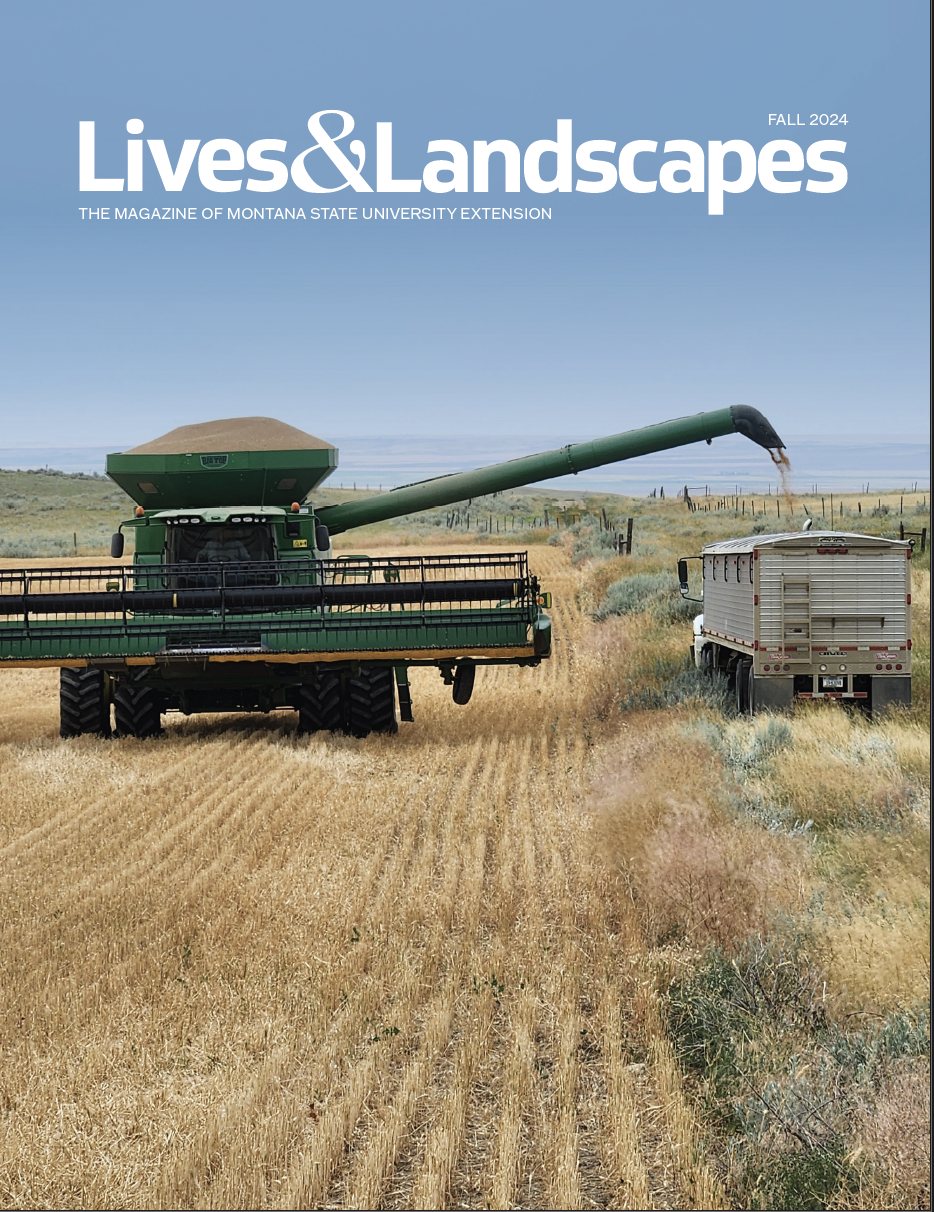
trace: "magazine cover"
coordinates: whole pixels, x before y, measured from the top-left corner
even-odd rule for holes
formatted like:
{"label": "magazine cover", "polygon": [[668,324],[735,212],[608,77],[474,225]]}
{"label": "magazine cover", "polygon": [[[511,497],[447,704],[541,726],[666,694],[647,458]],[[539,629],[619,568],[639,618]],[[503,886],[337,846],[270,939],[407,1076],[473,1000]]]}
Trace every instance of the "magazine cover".
{"label": "magazine cover", "polygon": [[920,3],[476,3],[62,3],[3,9],[0,361],[0,1204],[5,1207],[929,1208],[929,9]]}

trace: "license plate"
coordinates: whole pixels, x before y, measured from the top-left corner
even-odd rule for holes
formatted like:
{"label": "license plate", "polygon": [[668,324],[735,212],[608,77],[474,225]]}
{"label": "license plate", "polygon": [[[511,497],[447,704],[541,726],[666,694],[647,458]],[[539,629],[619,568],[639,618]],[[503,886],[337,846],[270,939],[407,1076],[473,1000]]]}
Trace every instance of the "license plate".
{"label": "license plate", "polygon": [[843,689],[846,680],[842,677],[827,677],[822,679],[822,684],[824,689]]}

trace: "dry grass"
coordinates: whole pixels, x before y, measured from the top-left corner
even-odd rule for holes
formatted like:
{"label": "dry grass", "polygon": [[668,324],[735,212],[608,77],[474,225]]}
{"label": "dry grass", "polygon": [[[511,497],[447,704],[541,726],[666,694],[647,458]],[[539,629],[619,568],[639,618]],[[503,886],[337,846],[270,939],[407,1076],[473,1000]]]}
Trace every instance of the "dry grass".
{"label": "dry grass", "polygon": [[[666,1029],[665,982],[717,945],[728,951],[782,915],[802,915],[815,888],[833,890],[818,926],[832,945],[835,994],[864,1009],[902,972],[895,1002],[913,996],[924,976],[916,962],[926,922],[921,881],[926,733],[917,719],[871,727],[833,710],[802,715],[783,758],[737,772],[698,722],[706,718],[743,753],[756,727],[687,702],[666,711],[628,709],[635,681],[661,688],[687,647],[684,632],[634,617],[597,627],[588,619],[602,592],[590,569],[572,566],[563,547],[532,547],[532,566],[555,596],[556,655],[538,670],[482,669],[469,706],[457,709],[435,671],[412,671],[417,723],[391,738],[296,737],[292,715],[171,718],[164,739],[145,742],[60,741],[55,674],[24,670],[3,674],[0,732],[0,966],[0,1203],[9,1207],[727,1207],[729,1174]],[[794,817],[822,802],[822,848],[736,807],[758,795]],[[877,1103],[878,1140],[867,1127],[850,1146],[883,1155],[885,1112],[916,1079],[910,1066],[888,1076]],[[808,773],[827,760],[846,791],[841,809],[832,779],[816,797]],[[908,1161],[887,1182],[905,1192]]]}
{"label": "dry grass", "polygon": [[883,1191],[896,1198],[906,1190],[929,1191],[931,1164],[930,1085],[927,1074],[902,1066],[887,1076],[874,1098],[860,1105],[855,1134],[863,1150],[886,1179]]}
{"label": "dry grass", "polygon": [[791,806],[800,819],[812,818],[817,826],[884,824],[900,819],[911,811],[912,787],[891,732],[906,737],[900,748],[911,751],[911,758],[920,756],[908,739],[917,734],[917,729],[874,727],[862,717],[848,712],[809,711],[805,705],[792,723],[793,741],[767,776],[773,798],[781,805]]}
{"label": "dry grass", "polygon": [[921,903],[910,907],[901,906],[893,912],[872,914],[865,912],[829,921],[824,932],[832,948],[829,970],[833,982],[834,998],[833,1009],[841,1018],[853,1015],[881,1015],[900,1007],[917,1005],[930,995],[930,928],[927,907]]}
{"label": "dry grass", "polygon": [[752,931],[766,932],[777,913],[790,911],[802,902],[800,846],[780,835],[768,834],[748,821],[737,820],[728,812],[723,771],[708,744],[687,732],[682,719],[660,725],[656,713],[631,718],[622,743],[604,761],[592,792],[592,804],[599,820],[599,848],[621,872],[649,937],[656,945],[679,939],[693,946],[715,945],[729,951]]}
{"label": "dry grass", "polygon": [[[620,883],[643,938],[635,965],[659,995],[658,1012],[664,1023],[669,995],[678,1007],[672,1041],[644,1014],[640,1038],[649,1040],[639,1095],[616,1076],[617,1137],[651,1136],[650,1105],[676,1153],[676,1185],[658,1188],[659,1152],[648,1195],[678,1206],[807,1207],[929,1207],[929,1067],[926,1017],[930,986],[928,641],[924,630],[915,629],[916,693],[913,709],[879,721],[824,705],[802,705],[789,719],[740,719],[696,695],[678,672],[683,636],[647,616],[612,620],[581,646],[603,657],[597,701],[624,708],[622,730],[599,749],[590,795],[596,852]],[[915,621],[926,621],[930,573],[915,569]],[[647,1205],[637,1170],[623,1179]]]}

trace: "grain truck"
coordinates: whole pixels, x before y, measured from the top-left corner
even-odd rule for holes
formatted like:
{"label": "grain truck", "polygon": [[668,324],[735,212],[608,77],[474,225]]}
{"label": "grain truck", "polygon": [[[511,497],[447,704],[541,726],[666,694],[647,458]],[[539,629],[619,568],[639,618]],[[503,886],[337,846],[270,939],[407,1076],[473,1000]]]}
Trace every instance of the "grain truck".
{"label": "grain truck", "polygon": [[408,673],[413,666],[437,667],[458,705],[470,700],[478,667],[485,665],[537,666],[551,651],[550,597],[530,572],[526,552],[395,556],[335,555],[331,537],[361,526],[641,455],[737,432],[776,453],[784,445],[767,420],[754,407],[734,406],[471,471],[442,476],[363,499],[316,508],[310,497],[338,464],[335,446],[271,418],[243,418],[183,426],[149,443],[107,457],[106,472],[137,504],[114,536],[111,557],[121,561],[126,531],[134,538],[133,562],[98,566],[36,567],[0,570],[0,666],[60,667],[61,733],[150,737],[160,732],[163,713],[296,710],[300,731],[339,730],[358,736],[396,731],[398,719],[413,720]]}
{"label": "grain truck", "polygon": [[682,595],[689,596],[688,559],[700,561],[704,611],[694,622],[694,663],[710,675],[725,678],[741,713],[789,709],[797,699],[832,699],[857,704],[874,714],[893,706],[911,706],[911,547],[909,542],[833,531],[808,531],[757,535],[707,544],[699,557],[682,558],[677,566]]}

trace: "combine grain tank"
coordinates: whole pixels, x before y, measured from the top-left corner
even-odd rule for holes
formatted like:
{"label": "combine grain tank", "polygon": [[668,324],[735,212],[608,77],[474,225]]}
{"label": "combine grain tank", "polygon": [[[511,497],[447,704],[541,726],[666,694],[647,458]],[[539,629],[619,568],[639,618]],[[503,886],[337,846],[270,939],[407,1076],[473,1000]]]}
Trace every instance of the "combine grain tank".
{"label": "combine grain tank", "polygon": [[[789,709],[795,699],[836,699],[855,702],[876,713],[891,706],[911,705],[910,545],[906,542],[856,534],[808,530],[801,532],[754,536],[706,545],[700,558],[702,562],[704,611],[695,624],[694,658],[698,667],[727,677],[741,712]],[[688,595],[687,561],[678,562],[682,594]]]}
{"label": "combine grain tank", "polygon": [[114,537],[111,556],[122,558],[124,530],[134,538],[133,563],[96,567],[30,568],[0,571],[0,665],[61,667],[61,734],[153,736],[165,711],[195,712],[297,710],[301,731],[395,732],[398,718],[413,719],[407,671],[414,666],[437,667],[458,705],[470,699],[478,666],[494,664],[536,666],[551,653],[550,596],[542,591],[523,552],[380,558],[334,555],[330,537],[351,528],[738,431],[772,451],[783,443],[760,412],[737,406],[403,487],[374,497],[317,509],[309,498],[338,464],[334,446],[272,419],[246,418],[185,426],[147,444],[107,458],[107,472],[138,505]]}

